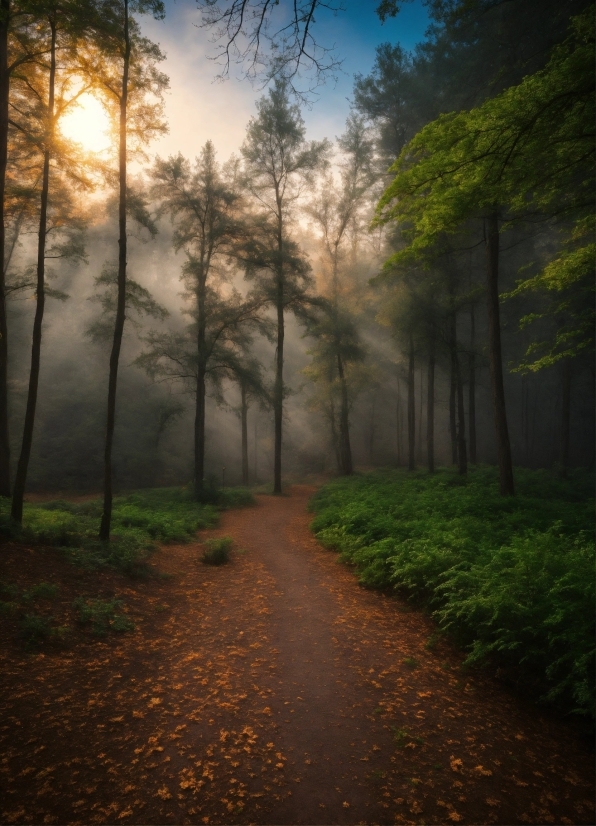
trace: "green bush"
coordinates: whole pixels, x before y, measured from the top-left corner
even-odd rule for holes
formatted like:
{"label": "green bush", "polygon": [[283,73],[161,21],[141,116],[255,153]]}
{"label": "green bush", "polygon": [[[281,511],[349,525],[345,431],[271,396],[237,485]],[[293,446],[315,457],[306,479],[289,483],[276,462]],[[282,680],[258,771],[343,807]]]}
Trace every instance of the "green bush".
{"label": "green bush", "polygon": [[111,632],[124,632],[133,630],[135,626],[125,615],[119,612],[123,604],[121,600],[115,599],[108,600],[96,599],[87,599],[80,597],[74,601],[73,606],[79,615],[79,622],[83,625],[89,626],[92,633],[97,636],[104,636]]}
{"label": "green bush", "polygon": [[35,505],[25,504],[22,529],[16,526],[10,521],[10,500],[0,498],[0,532],[22,541],[63,548],[69,557],[76,563],[94,567],[108,565],[131,575],[139,576],[147,572],[147,561],[156,546],[155,542],[186,542],[192,539],[198,530],[214,526],[221,508],[238,507],[253,503],[252,493],[244,488],[214,489],[214,502],[198,502],[189,488],[163,488],[145,490],[113,498],[112,535],[110,543],[102,543],[97,538],[103,505],[99,499],[76,503],[59,500]]}
{"label": "green bush", "polygon": [[35,601],[39,599],[52,600],[58,596],[59,590],[59,586],[46,582],[41,582],[31,587],[28,591],[24,591],[21,598],[25,601]]}
{"label": "green bush", "polygon": [[545,471],[516,470],[516,497],[500,497],[495,469],[479,467],[463,479],[449,470],[434,475],[389,471],[334,481],[320,490],[312,500],[313,529],[322,544],[339,551],[343,560],[357,568],[361,583],[371,587],[391,587],[431,608],[440,627],[448,630],[468,652],[467,663],[493,662],[519,684],[538,692],[544,701],[557,702],[564,710],[593,715],[594,675],[594,527],[593,479],[580,471],[565,481]]}
{"label": "green bush", "polygon": [[204,543],[205,549],[200,560],[205,564],[214,565],[216,566],[226,564],[229,560],[229,556],[233,542],[232,537],[227,537],[209,539]]}

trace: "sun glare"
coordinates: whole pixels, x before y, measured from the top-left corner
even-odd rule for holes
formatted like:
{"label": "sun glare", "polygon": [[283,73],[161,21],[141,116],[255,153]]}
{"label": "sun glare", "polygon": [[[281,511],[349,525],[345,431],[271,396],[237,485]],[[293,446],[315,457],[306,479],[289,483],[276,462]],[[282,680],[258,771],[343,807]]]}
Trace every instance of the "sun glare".
{"label": "sun glare", "polygon": [[110,145],[110,124],[109,119],[102,105],[93,95],[85,93],[78,99],[77,104],[60,120],[60,130],[65,137],[80,144],[84,150],[97,153],[107,150]]}

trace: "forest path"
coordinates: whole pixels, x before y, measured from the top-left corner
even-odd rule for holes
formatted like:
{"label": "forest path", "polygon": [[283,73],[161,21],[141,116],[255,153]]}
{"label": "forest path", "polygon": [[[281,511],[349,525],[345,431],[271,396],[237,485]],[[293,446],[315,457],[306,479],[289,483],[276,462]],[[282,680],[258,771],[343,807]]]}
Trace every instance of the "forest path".
{"label": "forest path", "polygon": [[[230,565],[214,568],[198,564],[200,545],[163,546],[154,559],[155,566],[172,578],[131,583],[108,573],[92,575],[97,594],[117,590],[138,627],[133,634],[80,645],[73,651],[25,657],[12,651],[2,654],[1,751],[0,821],[10,823],[212,823],[216,824],[593,823],[592,757],[565,726],[516,701],[492,682],[461,674],[461,656],[443,643],[427,646],[433,627],[427,617],[386,595],[359,588],[353,573],[312,538],[306,507],[312,488],[295,486],[286,497],[259,496],[255,507],[227,512],[209,536],[232,535],[237,549]],[[68,572],[62,572],[80,590],[89,574]]]}

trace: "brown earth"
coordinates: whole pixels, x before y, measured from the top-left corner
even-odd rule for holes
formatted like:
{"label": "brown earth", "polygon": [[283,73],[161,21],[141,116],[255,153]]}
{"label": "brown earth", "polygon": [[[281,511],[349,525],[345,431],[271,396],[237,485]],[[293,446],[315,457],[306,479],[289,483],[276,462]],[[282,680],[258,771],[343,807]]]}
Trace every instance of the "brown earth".
{"label": "brown earth", "polygon": [[311,537],[306,502],[313,489],[294,486],[289,497],[259,497],[256,507],[225,513],[218,528],[202,536],[233,536],[236,549],[230,565],[214,568],[200,564],[200,543],[163,547],[152,560],[162,576],[134,582],[111,572],[92,573],[69,565],[58,552],[8,544],[0,551],[0,579],[23,587],[42,581],[60,584],[59,598],[46,606],[58,624],[72,621],[72,600],[78,595],[122,598],[136,631],[98,640],[83,630],[73,630],[66,647],[23,653],[10,617],[2,619],[0,722],[0,819],[3,823],[426,824],[594,823],[592,755],[569,727],[516,700],[493,681],[461,672],[461,656],[443,641],[433,645],[433,622],[390,596],[361,589],[352,573]]}

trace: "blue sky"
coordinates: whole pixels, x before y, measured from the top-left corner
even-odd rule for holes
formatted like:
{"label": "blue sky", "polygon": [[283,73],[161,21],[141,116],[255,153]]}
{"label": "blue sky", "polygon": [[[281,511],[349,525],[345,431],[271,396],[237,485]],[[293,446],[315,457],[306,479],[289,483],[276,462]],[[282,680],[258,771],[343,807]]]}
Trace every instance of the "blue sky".
{"label": "blue sky", "polygon": [[[198,27],[200,17],[193,0],[167,0],[165,21],[141,20],[142,29],[150,38],[160,43],[167,56],[162,68],[170,77],[171,86],[166,105],[171,134],[154,143],[148,150],[163,156],[179,151],[193,158],[207,139],[213,140],[221,160],[238,151],[248,119],[255,111],[254,102],[263,93],[244,80],[233,77],[224,82],[214,82],[218,66],[208,57],[215,53],[207,32]],[[397,17],[381,25],[375,13],[376,1],[344,0],[345,11],[334,15],[322,13],[316,23],[316,37],[324,46],[336,45],[338,56],[343,59],[343,69],[336,84],[330,81],[319,90],[319,96],[310,109],[303,112],[310,139],[334,138],[341,133],[348,113],[354,73],[369,73],[375,58],[375,48],[382,42],[399,42],[409,50],[423,38],[428,19],[421,0],[405,4]]]}

